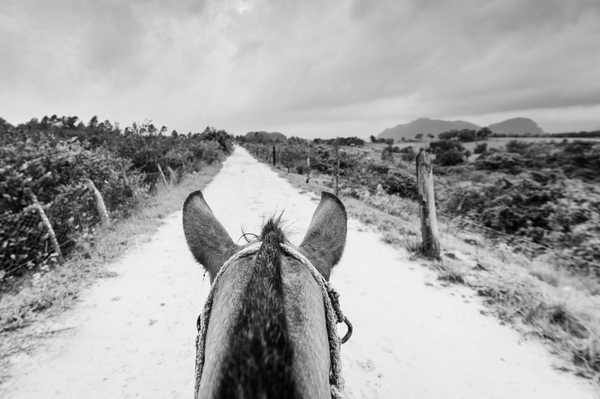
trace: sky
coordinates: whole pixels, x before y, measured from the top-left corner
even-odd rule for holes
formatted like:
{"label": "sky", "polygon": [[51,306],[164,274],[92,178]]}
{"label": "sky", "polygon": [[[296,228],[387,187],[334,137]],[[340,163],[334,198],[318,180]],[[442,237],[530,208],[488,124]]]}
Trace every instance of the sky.
{"label": "sky", "polygon": [[117,123],[122,127],[147,120],[181,133],[196,132],[210,126],[236,134],[264,130],[308,138],[346,136],[368,137],[390,127],[422,117],[451,120],[463,119],[483,126],[516,117],[532,118],[548,133],[600,129],[600,0],[195,0],[0,0],[0,116],[14,125],[47,115],[77,116],[86,123],[94,116]]}

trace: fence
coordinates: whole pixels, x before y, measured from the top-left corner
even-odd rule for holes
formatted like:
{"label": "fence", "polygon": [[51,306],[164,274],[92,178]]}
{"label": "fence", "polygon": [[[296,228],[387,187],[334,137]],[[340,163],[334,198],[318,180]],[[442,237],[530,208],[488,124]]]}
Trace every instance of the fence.
{"label": "fence", "polygon": [[[467,218],[454,215],[449,215],[439,211],[436,213],[445,224],[461,230],[467,232],[480,235],[493,245],[502,243],[511,247],[514,251],[522,254],[531,259],[543,254],[547,254],[562,260],[570,268],[574,268],[581,272],[586,272],[600,277],[600,264],[592,260],[586,259],[576,255],[567,253],[567,251],[538,243],[524,236],[517,236],[493,229],[475,221]],[[271,147],[263,145],[250,145],[250,149],[253,154],[268,161],[271,153]],[[338,181],[337,168],[333,168],[332,176],[336,178],[336,189]],[[390,210],[376,206],[387,213]],[[280,156],[278,155],[276,160],[280,161]],[[340,159],[336,153],[336,160]]]}
{"label": "fence", "polygon": [[[108,226],[110,222],[109,213],[105,205],[102,195],[90,179],[82,180],[76,190],[56,195],[50,203],[40,204],[34,194],[29,194],[30,204],[18,213],[8,213],[0,214],[0,283],[7,277],[16,277],[58,263],[81,242],[89,241],[94,235],[97,229]],[[145,179],[151,182],[145,186],[154,192],[157,184],[175,184],[178,180],[177,175],[171,168],[167,168],[168,181],[163,173],[148,174]],[[134,190],[133,195],[138,195]]]}

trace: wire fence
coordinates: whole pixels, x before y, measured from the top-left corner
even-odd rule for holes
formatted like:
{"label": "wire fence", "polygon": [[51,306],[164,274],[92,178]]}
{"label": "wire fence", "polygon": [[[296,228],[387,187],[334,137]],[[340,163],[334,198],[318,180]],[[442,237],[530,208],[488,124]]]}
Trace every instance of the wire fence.
{"label": "wire fence", "polygon": [[22,275],[46,265],[50,265],[60,260],[63,254],[69,253],[76,245],[77,240],[92,233],[95,226],[101,222],[101,215],[93,192],[82,185],[79,189],[58,195],[49,203],[42,205],[38,203],[34,195],[31,196],[31,204],[18,213],[5,213],[0,216],[0,280],[6,277]]}
{"label": "wire fence", "polygon": [[[471,219],[460,216],[447,214],[438,210],[436,214],[447,224],[461,230],[482,236],[493,245],[503,243],[510,247],[514,251],[522,254],[531,259],[535,258],[543,254],[551,255],[562,260],[564,265],[582,272],[588,272],[600,278],[600,263],[594,261],[600,257],[600,249],[595,252],[591,251],[594,255],[586,259],[571,253],[568,248],[553,247],[551,244],[543,244],[536,242],[525,236],[520,236],[514,235],[488,227]],[[247,146],[253,155],[269,161],[273,161],[272,154],[272,145],[265,145],[251,144]],[[390,213],[386,206],[379,205],[378,208]],[[277,160],[279,161],[279,153],[277,153]],[[555,260],[554,263],[559,264]]]}
{"label": "wire fence", "polygon": [[[91,180],[84,180],[77,185],[54,196],[50,202],[41,205],[34,194],[30,194],[30,204],[19,212],[14,213],[6,212],[0,215],[0,285],[5,278],[22,276],[53,265],[59,262],[79,245],[92,240],[98,228],[109,224],[109,215],[102,196]],[[140,175],[143,185],[150,194],[156,191],[158,185],[176,183],[179,178],[176,172],[168,168],[165,175],[162,171]],[[134,189],[132,195],[139,196]]]}

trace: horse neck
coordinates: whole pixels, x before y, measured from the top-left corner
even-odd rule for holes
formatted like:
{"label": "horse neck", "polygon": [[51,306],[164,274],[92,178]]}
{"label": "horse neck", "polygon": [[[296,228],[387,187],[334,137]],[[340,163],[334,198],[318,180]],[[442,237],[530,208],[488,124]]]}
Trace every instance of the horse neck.
{"label": "horse neck", "polygon": [[225,273],[215,296],[207,336],[205,359],[212,360],[205,362],[200,391],[206,393],[208,398],[233,397],[242,392],[246,398],[253,394],[266,397],[313,398],[330,397],[328,381],[329,369],[329,348],[327,338],[324,308],[320,288],[308,271],[298,262],[285,257],[272,247],[261,248],[255,262],[246,260]]}

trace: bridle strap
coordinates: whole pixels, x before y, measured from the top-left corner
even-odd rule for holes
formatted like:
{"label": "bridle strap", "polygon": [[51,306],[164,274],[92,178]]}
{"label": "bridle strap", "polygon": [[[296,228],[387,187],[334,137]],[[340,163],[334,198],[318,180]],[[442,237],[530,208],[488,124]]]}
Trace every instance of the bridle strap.
{"label": "bridle strap", "polygon": [[[348,341],[353,331],[353,327],[348,318],[343,315],[339,302],[339,294],[304,255],[289,245],[279,244],[286,254],[293,257],[302,263],[309,271],[320,287],[323,295],[326,315],[326,320],[331,360],[329,381],[330,380],[332,399],[342,398],[342,393],[344,382],[341,376],[341,362],[340,345]],[[215,277],[203,309],[197,320],[198,335],[196,341],[197,352],[196,357],[196,374],[195,397],[198,397],[204,361],[204,354],[206,342],[206,336],[214,297],[218,281],[231,264],[242,257],[256,253],[260,248],[263,242],[257,242],[251,244],[239,251],[224,263]],[[336,323],[346,323],[347,329],[345,336],[341,339],[337,336]]]}

